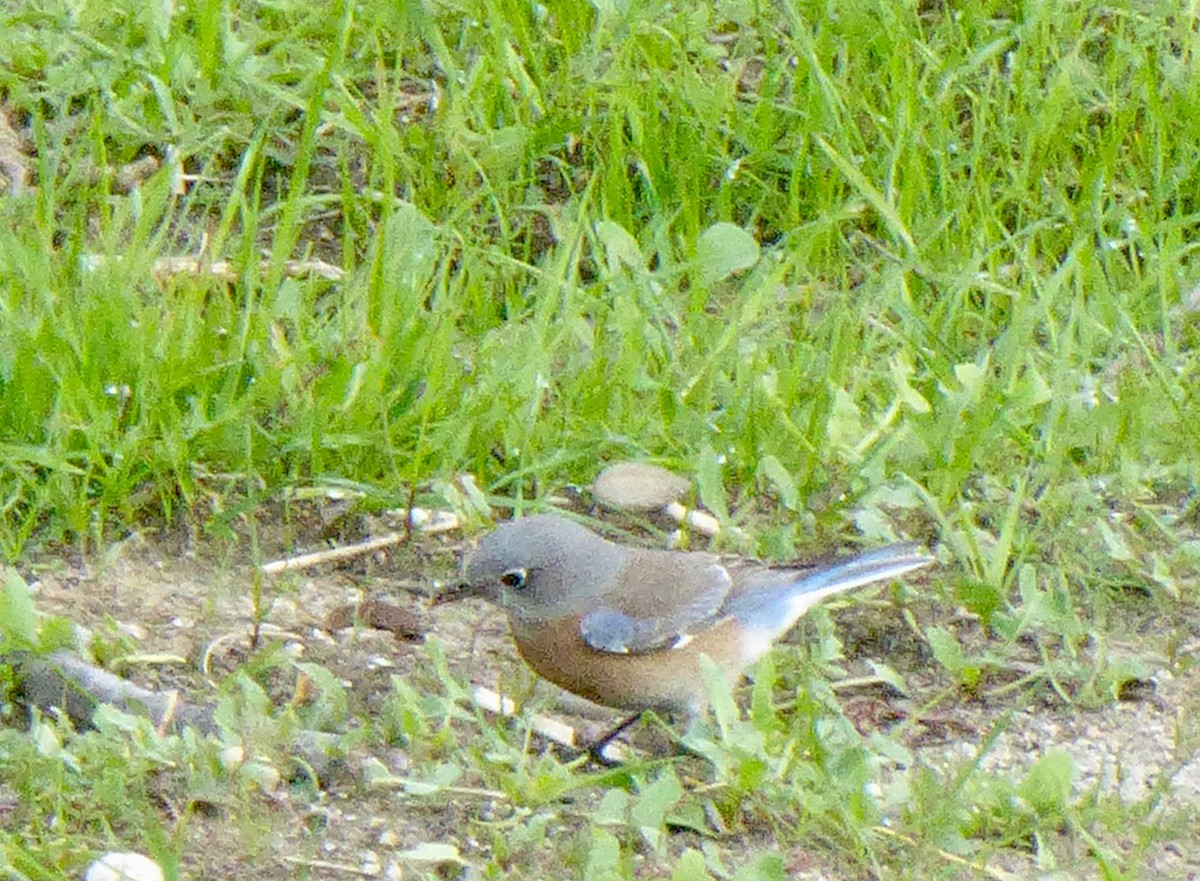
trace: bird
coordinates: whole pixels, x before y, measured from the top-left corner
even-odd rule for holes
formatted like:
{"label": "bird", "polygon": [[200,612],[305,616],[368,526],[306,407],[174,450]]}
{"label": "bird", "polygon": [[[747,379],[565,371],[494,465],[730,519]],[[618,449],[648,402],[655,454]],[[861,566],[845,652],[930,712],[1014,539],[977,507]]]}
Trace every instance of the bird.
{"label": "bird", "polygon": [[744,559],[729,560],[710,553],[629,547],[607,540],[578,522],[556,514],[538,514],[500,523],[466,559],[464,580],[434,597],[434,604],[480,596],[504,609],[518,653],[538,675],[593,703],[634,714],[594,744],[591,755],[601,758],[604,746],[647,711],[692,718],[706,709],[709,691],[700,660],[704,654],[723,670],[730,687],[808,610],[823,598],[873,582],[892,579],[934,563],[934,558],[915,543],[898,543],[810,568],[772,567]]}

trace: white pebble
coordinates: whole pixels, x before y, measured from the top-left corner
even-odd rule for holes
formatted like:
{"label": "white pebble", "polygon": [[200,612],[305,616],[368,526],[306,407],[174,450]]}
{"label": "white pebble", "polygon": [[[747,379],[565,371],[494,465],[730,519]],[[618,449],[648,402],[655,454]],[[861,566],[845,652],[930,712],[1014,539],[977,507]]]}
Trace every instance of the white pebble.
{"label": "white pebble", "polygon": [[89,866],[85,874],[85,881],[163,881],[164,873],[158,864],[141,854],[129,852],[110,852],[105,854]]}

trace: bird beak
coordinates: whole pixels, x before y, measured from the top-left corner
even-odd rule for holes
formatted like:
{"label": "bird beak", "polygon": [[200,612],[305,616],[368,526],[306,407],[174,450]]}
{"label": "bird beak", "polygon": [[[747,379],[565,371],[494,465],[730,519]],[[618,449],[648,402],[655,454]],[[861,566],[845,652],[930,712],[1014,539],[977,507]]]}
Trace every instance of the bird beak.
{"label": "bird beak", "polygon": [[483,583],[473,583],[464,581],[448,585],[437,592],[428,600],[429,607],[434,607],[449,603],[471,598],[486,598],[486,589]]}

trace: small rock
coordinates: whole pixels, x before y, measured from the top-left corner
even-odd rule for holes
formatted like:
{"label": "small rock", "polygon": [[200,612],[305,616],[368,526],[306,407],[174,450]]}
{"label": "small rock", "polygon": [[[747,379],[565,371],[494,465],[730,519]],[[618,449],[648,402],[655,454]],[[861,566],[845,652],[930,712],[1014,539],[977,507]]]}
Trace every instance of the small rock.
{"label": "small rock", "polygon": [[611,508],[629,511],[650,511],[660,509],[677,500],[691,490],[691,483],[685,478],[658,466],[633,462],[620,462],[605,468],[596,479],[592,488],[594,498],[601,504]]}
{"label": "small rock", "polygon": [[159,865],[144,855],[131,852],[108,852],[90,865],[85,874],[85,881],[163,881],[164,873]]}

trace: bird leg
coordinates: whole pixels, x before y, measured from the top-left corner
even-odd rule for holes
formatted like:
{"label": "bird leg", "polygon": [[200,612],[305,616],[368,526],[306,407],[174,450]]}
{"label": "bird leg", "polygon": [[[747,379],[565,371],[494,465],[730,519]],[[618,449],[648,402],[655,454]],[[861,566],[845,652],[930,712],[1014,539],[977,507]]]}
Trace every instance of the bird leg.
{"label": "bird leg", "polygon": [[[605,751],[609,745],[634,724],[644,718],[647,711],[642,711],[625,719],[589,746],[586,753],[591,760],[601,766],[609,768],[619,767],[623,762],[606,756]],[[708,761],[707,757],[697,752],[686,745],[680,736],[671,731],[669,735],[673,750],[673,756],[699,759]]]}
{"label": "bird leg", "polygon": [[592,761],[604,767],[615,767],[622,763],[605,755],[605,749],[618,737],[643,717],[645,711],[640,711],[625,719],[589,746],[586,753]]}

